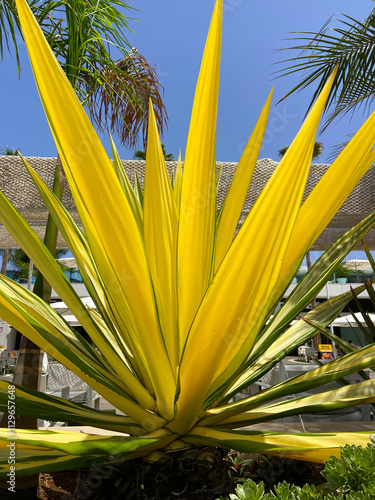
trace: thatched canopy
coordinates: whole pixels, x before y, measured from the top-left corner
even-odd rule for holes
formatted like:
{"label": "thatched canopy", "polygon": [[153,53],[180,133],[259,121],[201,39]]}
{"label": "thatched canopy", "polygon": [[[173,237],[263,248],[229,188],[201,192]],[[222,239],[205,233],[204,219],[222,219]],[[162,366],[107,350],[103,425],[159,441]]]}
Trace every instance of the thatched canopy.
{"label": "thatched canopy", "polygon": [[[34,228],[40,238],[44,234],[48,213],[19,157],[11,156],[0,156],[0,189],[11,202],[18,209]],[[368,173],[364,176],[327,228],[312,248],[312,250],[324,250],[344,232],[371,212],[375,210],[375,199],[373,195],[375,191],[375,169],[371,168]],[[258,161],[251,185],[243,208],[242,221],[250,210],[278,163],[268,159]],[[37,158],[31,157],[26,159],[51,188],[53,181],[54,169],[56,162],[56,158]],[[229,186],[237,164],[233,163],[223,163],[218,198],[218,206],[220,206]],[[327,169],[329,165],[319,164],[312,164],[307,184],[306,195],[311,190]],[[144,161],[123,161],[124,167],[131,181],[134,182],[134,173],[137,171],[142,183],[144,178]],[[63,203],[75,220],[80,221],[69,189],[67,186],[64,193]],[[14,248],[18,246],[3,226],[0,225],[0,248]],[[371,230],[365,241],[371,250],[375,250],[375,230]],[[176,168],[176,162],[167,162],[169,172]],[[58,246],[62,248],[66,246],[64,242],[60,236]]]}

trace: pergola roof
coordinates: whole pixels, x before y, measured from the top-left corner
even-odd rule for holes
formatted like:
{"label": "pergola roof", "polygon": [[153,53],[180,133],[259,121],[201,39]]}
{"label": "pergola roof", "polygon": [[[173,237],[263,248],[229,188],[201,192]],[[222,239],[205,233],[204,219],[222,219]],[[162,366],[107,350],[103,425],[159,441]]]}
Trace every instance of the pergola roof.
{"label": "pergola roof", "polygon": [[[33,227],[39,236],[43,237],[45,229],[48,213],[19,157],[11,156],[0,156],[0,189],[14,206],[18,209]],[[325,250],[343,233],[370,213],[375,210],[375,170],[373,166],[362,179],[346,201],[323,233],[313,245],[312,250]],[[275,161],[268,159],[263,159],[258,161],[243,209],[240,224],[244,220],[277,165]],[[56,158],[42,158],[30,157],[26,159],[43,179],[48,186],[52,187]],[[218,208],[223,201],[229,186],[237,164],[223,162],[218,197]],[[324,164],[313,164],[310,169],[305,196],[310,192],[329,166]],[[144,178],[144,161],[123,161],[124,168],[133,183],[136,171],[142,183]],[[74,219],[79,223],[79,218],[68,186],[66,186],[63,199],[64,205]],[[0,248],[16,248],[17,244],[1,224],[0,227]],[[375,250],[375,229],[366,236],[366,244],[371,250]],[[167,162],[167,167],[170,172],[176,168],[176,162]],[[66,247],[65,243],[60,236],[58,244],[61,248]],[[221,162],[217,162],[218,168]]]}

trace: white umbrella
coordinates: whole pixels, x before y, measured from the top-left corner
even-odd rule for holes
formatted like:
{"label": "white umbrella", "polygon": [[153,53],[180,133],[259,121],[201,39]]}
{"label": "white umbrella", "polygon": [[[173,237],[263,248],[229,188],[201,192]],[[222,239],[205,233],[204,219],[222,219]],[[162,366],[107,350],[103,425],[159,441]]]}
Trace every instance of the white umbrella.
{"label": "white umbrella", "polygon": [[[362,326],[366,326],[366,323],[361,313],[355,313],[355,315],[351,315],[351,314],[344,316],[339,317],[334,320],[330,325],[330,329],[333,334],[334,327],[359,327],[355,319],[356,317]],[[375,314],[368,314],[371,321],[375,324]],[[362,331],[362,345],[365,345],[365,337]],[[333,343],[335,347],[336,348],[335,342]]]}
{"label": "white umbrella", "polygon": [[[63,301],[59,301],[59,302],[52,303],[51,306],[53,308],[62,315],[72,314],[68,307]],[[83,297],[80,299],[83,304],[87,307],[91,308],[92,309],[96,309],[96,306],[91,297],[87,296],[89,297]]]}
{"label": "white umbrella", "polygon": [[63,315],[64,320],[72,326],[81,326],[77,319],[74,315]]}
{"label": "white umbrella", "polygon": [[77,265],[75,258],[71,257],[72,258],[64,258],[56,259],[59,263],[70,269],[76,269],[78,268]]}
{"label": "white umbrella", "polygon": [[372,269],[371,265],[369,261],[364,259],[354,259],[350,260],[344,261],[342,265],[348,269],[356,271],[363,271],[370,270]]}
{"label": "white umbrella", "polygon": [[[348,315],[339,317],[334,320],[331,324],[331,326],[338,327],[353,327],[358,326],[356,321],[355,316],[357,319],[361,324],[362,325],[366,326],[366,323],[361,313],[355,313],[355,315]],[[375,323],[375,314],[368,314],[368,315],[373,323]]]}

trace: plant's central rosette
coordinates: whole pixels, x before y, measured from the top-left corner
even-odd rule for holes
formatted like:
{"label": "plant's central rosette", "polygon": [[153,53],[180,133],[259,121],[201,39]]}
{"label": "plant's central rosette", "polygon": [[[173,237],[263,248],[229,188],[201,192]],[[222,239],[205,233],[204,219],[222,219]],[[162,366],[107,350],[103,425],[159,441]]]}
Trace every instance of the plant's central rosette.
{"label": "plant's central rosette", "polygon": [[[144,188],[131,185],[112,142],[112,162],[107,155],[74,92],[58,64],[24,0],[16,0],[35,79],[83,227],[83,232],[31,167],[23,161],[76,260],[84,283],[98,310],[86,309],[48,250],[7,200],[0,193],[0,220],[47,279],[89,335],[95,347],[91,346],[47,304],[13,281],[0,276],[0,316],[87,382],[123,414],[111,415],[21,387],[16,388],[16,406],[21,412],[79,425],[89,425],[126,433],[131,436],[102,437],[55,431],[18,431],[16,443],[25,458],[18,472],[70,468],[104,461],[150,454],[156,450],[211,443],[244,451],[258,451],[322,462],[346,443],[365,444],[369,438],[364,434],[290,435],[255,432],[243,427],[297,413],[334,409],[375,400],[374,379],[336,390],[280,402],[280,398],[308,390],[375,364],[375,347],[371,345],[297,378],[280,384],[236,402],[228,402],[240,390],[255,382],[291,351],[314,336],[319,328],[325,328],[352,298],[350,291],[317,307],[288,329],[289,323],[309,304],[350,249],[362,238],[375,222],[374,213],[348,232],[322,256],[271,321],[267,322],[308,250],[374,160],[375,116],[370,117],[301,205],[318,125],[335,73],[315,103],[307,119],[257,201],[237,235],[236,228],[256,163],[272,98],[269,96],[243,153],[223,205],[217,208],[216,196],[218,177],[214,159],[221,42],[222,0],[216,2],[199,75],[183,167],[180,159],[172,180],[168,176],[151,102]],[[6,384],[0,381],[0,411],[6,409]],[[0,461],[4,474],[9,469],[1,454]],[[7,435],[3,431],[0,438],[5,450]]]}

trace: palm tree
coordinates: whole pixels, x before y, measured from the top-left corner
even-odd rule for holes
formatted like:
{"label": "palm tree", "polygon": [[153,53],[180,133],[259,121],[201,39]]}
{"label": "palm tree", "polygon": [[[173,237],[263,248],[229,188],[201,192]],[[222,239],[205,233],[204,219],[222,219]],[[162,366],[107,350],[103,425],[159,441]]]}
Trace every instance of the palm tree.
{"label": "palm tree", "polygon": [[164,157],[166,161],[173,161],[174,157],[173,153],[167,153],[166,148],[164,144],[161,144]]}
{"label": "palm tree", "polygon": [[[154,68],[136,51],[130,48],[124,33],[128,28],[128,20],[122,12],[131,8],[124,0],[49,0],[40,1],[31,0],[29,5],[35,16],[48,42],[82,103],[87,107],[97,127],[119,135],[122,143],[131,147],[136,145],[138,135],[141,131],[145,143],[148,117],[148,102],[151,97],[159,128],[163,130],[167,117],[166,110],[161,98],[162,89]],[[18,14],[14,0],[6,0],[1,4],[0,15],[0,54],[3,58],[4,46],[8,48],[12,45],[16,56],[18,70],[20,74],[20,62],[17,38],[22,35]],[[42,356],[36,345],[24,338],[21,345],[22,352],[15,375],[14,382],[38,389]],[[45,243],[53,255],[55,251],[58,231],[51,217],[49,217],[45,235]],[[39,272],[34,287],[34,292],[46,301],[50,300],[51,288]],[[62,196],[65,178],[59,161],[60,170],[55,173],[54,192]],[[27,417],[17,423],[19,427],[32,428],[37,426],[37,421]],[[121,57],[121,61],[114,61],[110,52],[111,47],[117,50]]]}
{"label": "palm tree", "polygon": [[155,69],[149,61],[134,48],[124,58],[116,62],[114,67],[103,68],[101,85],[97,85],[95,81],[93,87],[87,89],[87,97],[86,102],[90,111],[92,120],[100,131],[108,131],[117,135],[123,144],[131,148],[136,146],[138,135],[142,138],[143,147],[145,147],[148,127],[148,103],[151,98],[158,125],[164,134],[168,117],[161,95],[163,88],[160,83]]}
{"label": "palm tree", "polygon": [[326,112],[329,108],[330,112],[324,125],[323,130],[337,117],[356,110],[361,107],[366,111],[375,97],[375,81],[374,77],[375,57],[375,8],[365,20],[359,21],[347,16],[339,20],[340,24],[337,28],[329,28],[332,17],[327,21],[319,32],[300,33],[294,40],[299,40],[299,44],[289,49],[300,51],[298,56],[281,61],[286,66],[278,72],[280,77],[303,71],[304,73],[300,81],[283,99],[298,90],[302,89],[315,82],[317,86],[310,103],[309,109],[336,66],[338,70],[326,106]]}
{"label": "palm tree", "polygon": [[[137,150],[134,152],[133,159],[136,160],[146,160],[146,151],[142,150]],[[164,157],[165,161],[173,161],[174,157],[173,153],[167,153],[166,146],[163,144],[161,144],[162,150]]]}
{"label": "palm tree", "polygon": [[8,249],[0,249],[0,256],[2,257],[2,261],[1,265],[0,274],[5,275],[6,273],[7,265],[9,260],[10,250],[10,249],[6,248]]}
{"label": "palm tree", "polygon": [[6,145],[4,148],[0,149],[0,153],[1,155],[10,156],[17,156],[20,149],[13,149]]}
{"label": "palm tree", "polygon": [[[0,250],[0,254],[2,257],[2,261],[1,265],[0,274],[1,274],[5,275],[9,257],[10,253],[10,249],[2,249]],[[1,155],[12,156],[17,156],[18,154],[19,149],[14,150],[7,145],[2,149],[1,148],[0,153]],[[1,48],[1,43],[0,46]]]}
{"label": "palm tree", "polygon": [[[28,278],[30,264],[30,260],[26,253],[20,248],[15,248],[10,252],[9,257],[9,262],[14,269],[20,272],[20,278]],[[55,253],[55,258],[57,259],[63,257],[69,251],[66,249],[57,249]],[[38,270],[34,267],[33,274],[36,275]],[[64,266],[59,266],[64,269]]]}
{"label": "palm tree", "polygon": [[133,159],[136,160],[141,160],[145,161],[146,159],[146,151],[142,150],[137,150],[134,152]]}
{"label": "palm tree", "polygon": [[[38,2],[32,0],[30,6],[51,47],[82,103],[86,105],[94,122],[99,130],[117,134],[124,145],[134,147],[140,134],[145,145],[148,117],[148,100],[152,100],[159,128],[164,131],[168,117],[161,96],[163,90],[154,67],[135,49],[130,47],[124,32],[129,29],[128,19],[122,12],[132,8],[123,0],[55,0]],[[3,58],[4,46],[13,45],[19,72],[20,64],[17,37],[21,34],[17,11],[14,0],[5,0],[0,10],[0,54]],[[111,47],[120,54],[120,60],[112,60]]]}
{"label": "palm tree", "polygon": [[[324,146],[323,143],[319,142],[315,142],[314,145],[312,157],[312,160],[318,159],[320,157],[324,150]],[[278,150],[278,154],[280,158],[282,158],[288,150],[289,146],[286,146]]]}

